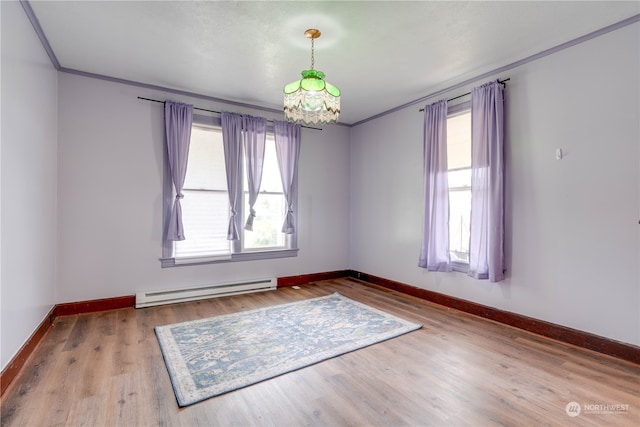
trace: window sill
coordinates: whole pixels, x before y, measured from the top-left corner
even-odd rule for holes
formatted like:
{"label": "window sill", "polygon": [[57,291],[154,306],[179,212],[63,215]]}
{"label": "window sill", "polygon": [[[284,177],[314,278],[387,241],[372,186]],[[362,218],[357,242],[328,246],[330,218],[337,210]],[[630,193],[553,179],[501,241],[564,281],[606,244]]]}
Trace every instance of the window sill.
{"label": "window sill", "polygon": [[178,259],[174,258],[160,258],[162,268],[179,267],[183,266],[213,264],[233,262],[237,262],[272,259],[292,257],[297,257],[298,249],[286,249],[282,250],[255,251],[239,253],[234,253],[227,257],[222,258],[220,257],[217,258],[208,256]]}
{"label": "window sill", "polygon": [[454,272],[468,273],[469,269],[469,265],[468,263],[456,262],[455,261],[451,263],[452,269]]}

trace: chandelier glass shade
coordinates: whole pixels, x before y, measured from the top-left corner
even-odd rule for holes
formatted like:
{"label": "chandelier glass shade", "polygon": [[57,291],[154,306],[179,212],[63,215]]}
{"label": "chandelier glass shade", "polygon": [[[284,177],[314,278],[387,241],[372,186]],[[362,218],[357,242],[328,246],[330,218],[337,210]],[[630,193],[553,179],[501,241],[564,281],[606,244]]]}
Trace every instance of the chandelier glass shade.
{"label": "chandelier glass shade", "polygon": [[312,125],[332,124],[337,122],[340,112],[340,89],[324,80],[325,74],[321,71],[314,69],[314,39],[320,36],[320,30],[310,29],[305,32],[305,36],[312,39],[311,69],[302,71],[302,78],[284,86],[284,112],[286,120],[306,125]]}

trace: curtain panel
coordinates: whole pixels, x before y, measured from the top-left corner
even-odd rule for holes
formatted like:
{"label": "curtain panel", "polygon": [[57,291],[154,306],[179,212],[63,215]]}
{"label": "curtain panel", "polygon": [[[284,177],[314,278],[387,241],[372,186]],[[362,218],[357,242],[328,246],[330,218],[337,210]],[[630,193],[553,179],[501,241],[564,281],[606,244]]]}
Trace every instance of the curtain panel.
{"label": "curtain panel", "polygon": [[260,191],[264,162],[266,135],[266,118],[244,115],[243,120],[244,148],[246,159],[249,206],[250,211],[245,224],[245,230],[252,231],[254,219],[256,216],[256,212],[254,206]]}
{"label": "curtain panel", "polygon": [[241,228],[241,219],[238,214],[242,197],[242,160],[242,130],[243,120],[242,115],[226,112],[221,112],[221,122],[225,160],[225,164],[230,210],[230,216],[227,236],[227,240],[240,241],[239,229]]}
{"label": "curtain panel", "polygon": [[497,81],[493,81],[472,89],[472,133],[471,137],[472,149],[471,165],[472,169],[471,184],[472,190],[470,231],[469,276],[479,279],[487,279],[492,282],[504,280],[504,95],[504,86]]}
{"label": "curtain panel", "polygon": [[184,196],[182,191],[186,174],[193,116],[193,105],[169,101],[165,102],[165,126],[166,144],[168,160],[172,182],[176,193],[174,202],[170,212],[165,234],[165,243],[175,241],[180,241],[185,239],[182,218],[182,210],[180,201]]}
{"label": "curtain panel", "polygon": [[287,209],[282,230],[286,234],[296,234],[297,207],[298,181],[298,163],[300,150],[301,132],[301,126],[290,122],[273,120],[276,153]]}
{"label": "curtain panel", "polygon": [[419,266],[425,268],[429,271],[452,271],[449,249],[449,204],[448,181],[447,148],[447,124],[448,104],[447,100],[442,100],[425,107],[424,118],[423,148],[424,160],[424,200],[423,237],[419,262]]}

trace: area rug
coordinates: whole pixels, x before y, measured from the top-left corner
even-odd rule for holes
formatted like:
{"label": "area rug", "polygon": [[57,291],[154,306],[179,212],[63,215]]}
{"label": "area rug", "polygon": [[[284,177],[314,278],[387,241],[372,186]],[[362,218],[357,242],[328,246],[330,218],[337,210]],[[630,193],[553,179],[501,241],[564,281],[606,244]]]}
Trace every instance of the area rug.
{"label": "area rug", "polygon": [[155,330],[179,406],[185,406],[277,376],[419,329],[422,325],[412,323],[335,293],[328,296],[193,321],[163,326],[156,326]]}

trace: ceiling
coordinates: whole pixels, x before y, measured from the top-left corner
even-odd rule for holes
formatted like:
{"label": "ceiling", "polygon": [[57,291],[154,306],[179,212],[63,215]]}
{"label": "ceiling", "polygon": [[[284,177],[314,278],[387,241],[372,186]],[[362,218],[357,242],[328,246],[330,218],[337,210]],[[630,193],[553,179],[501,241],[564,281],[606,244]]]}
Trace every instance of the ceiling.
{"label": "ceiling", "polygon": [[315,69],[326,72],[326,80],[342,90],[340,123],[353,124],[453,85],[577,38],[640,13],[639,1],[470,1],[326,1],[318,2],[296,1],[29,1],[31,6],[62,69],[85,72],[274,109],[281,110],[283,85],[299,78],[301,70],[310,68],[311,43],[303,34],[307,28],[319,28],[323,35],[315,41]]}

